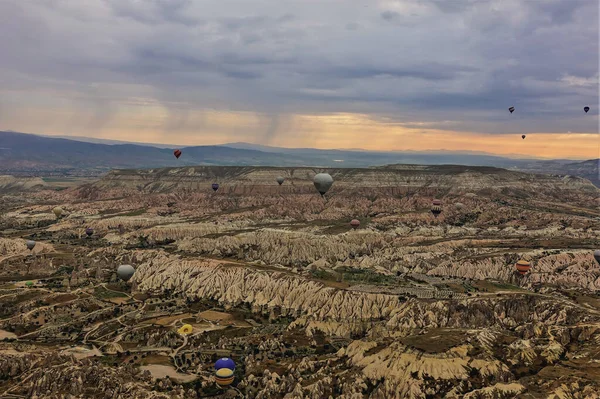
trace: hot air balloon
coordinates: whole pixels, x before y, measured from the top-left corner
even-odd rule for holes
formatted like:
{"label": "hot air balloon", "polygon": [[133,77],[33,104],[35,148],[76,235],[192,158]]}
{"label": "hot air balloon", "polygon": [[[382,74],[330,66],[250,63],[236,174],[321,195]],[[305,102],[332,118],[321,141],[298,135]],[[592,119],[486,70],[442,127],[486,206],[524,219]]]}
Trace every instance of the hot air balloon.
{"label": "hot air balloon", "polygon": [[458,209],[462,209],[466,206],[462,203],[456,203],[455,206]]}
{"label": "hot air balloon", "polygon": [[441,208],[442,203],[441,200],[437,199],[434,199],[432,203],[431,211],[435,218],[436,217],[437,218],[442,211],[442,206]]}
{"label": "hot air balloon", "polygon": [[121,224],[119,224],[118,227],[119,234],[121,234],[121,235],[125,233],[125,229],[123,225]]}
{"label": "hot air balloon", "polygon": [[353,229],[357,229],[360,225],[360,221],[356,219],[352,219],[354,220],[351,220],[350,224]]}
{"label": "hot air balloon", "polygon": [[281,176],[278,176],[276,179],[277,183],[280,185],[282,185],[285,179]]}
{"label": "hot air balloon", "polygon": [[313,183],[318,192],[323,196],[331,187],[333,183],[333,179],[329,174],[325,173],[320,173],[316,175],[315,175]]}
{"label": "hot air balloon", "polygon": [[32,240],[28,240],[26,243],[26,246],[28,250],[32,251],[36,244],[36,242]]}
{"label": "hot air balloon", "polygon": [[182,154],[181,150],[177,149],[175,150],[174,151],[174,156],[178,159],[181,155]]}
{"label": "hot air balloon", "polygon": [[522,139],[525,139],[526,137],[527,136],[523,134],[522,137]]}
{"label": "hot air balloon", "polygon": [[53,212],[57,218],[60,218],[62,216],[63,210],[61,207],[55,207],[53,210]]}
{"label": "hot air balloon", "polygon": [[217,183],[212,183],[211,188],[212,186],[213,191],[215,191],[216,192],[219,188],[219,184]]}
{"label": "hot air balloon", "polygon": [[514,106],[510,106],[512,107],[509,107],[509,110],[511,114],[515,111],[515,107]]}
{"label": "hot air balloon", "polygon": [[89,237],[93,235],[94,231],[93,229],[88,227],[88,228],[85,229],[85,234]]}
{"label": "hot air balloon", "polygon": [[122,280],[127,281],[132,277],[135,272],[135,269],[130,265],[120,265],[117,269],[117,276],[122,279]]}
{"label": "hot air balloon", "polygon": [[222,368],[218,370],[217,370],[215,374],[215,379],[217,384],[221,387],[223,387],[228,386],[232,384],[234,380],[234,371],[230,369],[226,368]]}
{"label": "hot air balloon", "polygon": [[181,335],[188,335],[193,331],[193,327],[189,324],[184,324],[183,326],[179,328],[177,332]]}
{"label": "hot air balloon", "polygon": [[28,287],[31,287],[35,284],[31,281],[28,281],[24,284]]}
{"label": "hot air balloon", "polygon": [[218,359],[215,363],[214,368],[217,370],[224,368],[235,370],[235,362],[231,359],[227,357],[225,357]]}
{"label": "hot air balloon", "polygon": [[522,259],[515,264],[516,269],[521,275],[525,275],[530,269],[531,268],[531,264],[529,261]]}
{"label": "hot air balloon", "polygon": [[594,257],[598,264],[600,265],[600,250],[596,250],[595,252],[594,250]]}
{"label": "hot air balloon", "polygon": [[585,106],[584,109],[585,113],[587,113],[590,109],[590,107],[589,106]]}

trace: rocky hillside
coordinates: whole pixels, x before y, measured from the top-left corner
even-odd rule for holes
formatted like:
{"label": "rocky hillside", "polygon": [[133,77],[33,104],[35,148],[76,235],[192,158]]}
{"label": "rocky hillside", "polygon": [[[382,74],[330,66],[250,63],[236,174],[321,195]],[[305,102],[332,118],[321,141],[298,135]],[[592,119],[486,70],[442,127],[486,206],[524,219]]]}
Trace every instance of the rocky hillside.
{"label": "rocky hillside", "polygon": [[43,188],[48,185],[41,178],[31,177],[30,178],[24,177],[16,177],[8,175],[0,175],[0,193],[4,193],[4,194]]}
{"label": "rocky hillside", "polygon": [[[113,171],[99,181],[58,191],[44,188],[1,196],[0,229],[0,396],[43,398],[193,398],[303,399],[307,398],[388,399],[484,398],[488,399],[575,398],[598,399],[600,390],[600,267],[592,255],[600,246],[600,191],[585,179],[531,174],[484,167],[395,165],[387,167],[358,169],[328,169],[336,181],[324,200],[315,190],[311,181],[318,168],[200,167]],[[229,356],[237,363],[234,382],[228,389],[216,386],[213,367],[216,358]],[[116,271],[120,264],[131,264],[136,272],[127,283],[118,279]],[[529,259],[532,268],[523,276],[514,269],[518,259]],[[442,213],[435,218],[430,211],[433,197],[442,200]],[[190,335],[177,332],[186,323],[193,327]],[[32,252],[25,249],[28,238],[38,242]],[[51,212],[56,204],[64,209],[60,219]],[[356,217],[361,225],[354,231],[348,223]],[[287,181],[280,187],[274,179],[281,174]],[[210,187],[215,181],[222,185],[216,193]]]}
{"label": "rocky hillside", "polygon": [[[137,170],[113,170],[99,181],[89,187],[90,191],[97,189],[127,189],[153,193],[164,192],[175,192],[179,190],[195,190],[206,191],[210,190],[210,184],[215,182],[221,185],[220,192],[241,194],[264,193],[303,193],[313,191],[312,178],[316,173],[325,172],[330,173],[335,182],[330,192],[330,196],[344,189],[357,189],[364,193],[376,189],[377,193],[400,194],[410,194],[416,192],[430,192],[437,195],[499,191],[522,190],[524,195],[532,195],[555,192],[569,194],[577,190],[592,197],[600,191],[588,181],[575,177],[557,177],[524,173],[489,167],[473,167],[452,165],[432,166],[410,165],[394,165],[394,166],[360,169],[356,168],[326,169],[303,168],[249,167],[214,167],[210,166]],[[283,176],[286,180],[280,188],[275,180],[277,176]]]}

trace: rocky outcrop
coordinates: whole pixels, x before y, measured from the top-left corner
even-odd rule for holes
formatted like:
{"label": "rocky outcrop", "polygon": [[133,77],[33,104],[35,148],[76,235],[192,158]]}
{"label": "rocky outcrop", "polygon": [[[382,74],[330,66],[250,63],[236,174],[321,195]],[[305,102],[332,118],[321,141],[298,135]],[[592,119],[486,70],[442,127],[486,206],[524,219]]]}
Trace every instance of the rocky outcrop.
{"label": "rocky outcrop", "polygon": [[59,356],[47,354],[41,355],[0,355],[0,376],[18,379],[20,383],[9,390],[12,394],[23,395],[32,398],[39,398],[60,399],[65,398],[64,393],[68,392],[70,398],[88,398],[91,391],[96,398],[126,398],[139,399],[162,398],[166,399],[176,397],[151,391],[151,381],[149,374],[139,372],[135,368],[126,366],[117,368],[104,366],[88,359],[79,360],[74,357]]}
{"label": "rocky outcrop", "polygon": [[38,177],[17,177],[9,175],[0,175],[0,193],[7,194],[5,193],[10,193],[26,191],[44,188],[47,184],[45,181]]}

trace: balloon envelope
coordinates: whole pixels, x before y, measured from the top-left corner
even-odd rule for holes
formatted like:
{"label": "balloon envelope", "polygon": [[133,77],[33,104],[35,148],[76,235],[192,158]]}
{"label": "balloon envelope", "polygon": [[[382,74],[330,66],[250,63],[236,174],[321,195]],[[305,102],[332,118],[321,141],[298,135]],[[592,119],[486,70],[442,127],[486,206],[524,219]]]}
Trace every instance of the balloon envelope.
{"label": "balloon envelope", "polygon": [[180,328],[178,329],[178,333],[182,335],[188,335],[193,332],[193,327],[189,324],[185,324]]}
{"label": "balloon envelope", "polygon": [[521,259],[515,265],[517,271],[522,275],[524,275],[530,270],[531,266],[530,262],[525,260]]}
{"label": "balloon envelope", "polygon": [[522,139],[525,139],[526,137],[526,135],[522,135]]}
{"label": "balloon envelope", "polygon": [[218,385],[222,387],[227,386],[233,383],[234,379],[234,371],[231,369],[225,368],[221,368],[215,372],[215,380]]}
{"label": "balloon envelope", "polygon": [[32,240],[28,240],[26,243],[27,249],[31,250],[35,247],[36,243],[36,242]]}
{"label": "balloon envelope", "polygon": [[217,191],[219,187],[219,184],[215,183],[214,182],[211,186],[214,191]]}
{"label": "balloon envelope", "polygon": [[585,105],[584,110],[586,113],[590,110],[590,107],[586,106]]}
{"label": "balloon envelope", "polygon": [[181,156],[182,152],[178,149],[177,148],[174,152],[174,156],[178,159]]}
{"label": "balloon envelope", "polygon": [[233,360],[229,358],[225,357],[224,358],[218,359],[215,363],[214,368],[217,370],[225,368],[228,369],[235,370],[235,364]]}
{"label": "balloon envelope", "polygon": [[62,214],[63,212],[62,208],[58,207],[55,207],[53,210],[53,212],[58,219]]}
{"label": "balloon envelope", "polygon": [[320,173],[316,175],[315,174],[314,180],[313,182],[315,187],[320,194],[323,195],[330,189],[333,183],[333,179],[329,174],[325,173]]}
{"label": "balloon envelope", "polygon": [[86,228],[85,232],[88,237],[92,235],[94,231],[92,228]]}
{"label": "balloon envelope", "polygon": [[515,109],[515,108],[516,107],[513,106],[509,107],[510,114],[511,113],[513,113]]}
{"label": "balloon envelope", "polygon": [[280,185],[282,185],[285,179],[281,176],[278,176],[276,179],[277,183]]}
{"label": "balloon envelope", "polygon": [[360,225],[360,221],[356,219],[352,219],[350,223],[351,227],[355,229],[359,227]]}
{"label": "balloon envelope", "polygon": [[434,199],[432,202],[432,204],[431,211],[435,218],[436,217],[437,218],[442,211],[442,206],[441,208],[442,202],[442,201],[438,199]]}
{"label": "balloon envelope", "polygon": [[122,279],[122,280],[127,281],[132,277],[135,272],[135,269],[130,265],[120,265],[117,270],[117,276]]}

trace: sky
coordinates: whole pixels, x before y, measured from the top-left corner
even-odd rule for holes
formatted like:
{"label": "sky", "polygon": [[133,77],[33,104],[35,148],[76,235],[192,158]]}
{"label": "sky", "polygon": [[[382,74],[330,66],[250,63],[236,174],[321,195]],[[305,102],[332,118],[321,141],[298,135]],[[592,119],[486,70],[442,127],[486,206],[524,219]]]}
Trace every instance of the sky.
{"label": "sky", "polygon": [[466,150],[549,158],[593,159],[600,156],[599,119],[599,0],[132,0],[0,0],[0,129],[51,135],[68,135],[141,142],[193,145],[245,142],[285,147],[358,148],[373,150]]}

